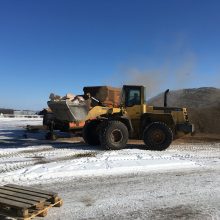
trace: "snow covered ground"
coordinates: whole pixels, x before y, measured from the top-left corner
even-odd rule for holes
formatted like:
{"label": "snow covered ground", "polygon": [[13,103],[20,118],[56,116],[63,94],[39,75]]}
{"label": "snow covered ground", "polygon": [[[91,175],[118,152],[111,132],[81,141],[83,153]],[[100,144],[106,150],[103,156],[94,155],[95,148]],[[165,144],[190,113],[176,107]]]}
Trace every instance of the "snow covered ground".
{"label": "snow covered ground", "polygon": [[116,174],[135,172],[142,171],[149,172],[159,170],[164,170],[190,168],[204,165],[204,164],[192,159],[193,155],[187,156],[185,151],[180,151],[171,149],[164,152],[159,152],[147,151],[143,149],[136,149],[134,145],[131,149],[126,149],[119,151],[106,151],[100,148],[92,148],[81,143],[71,143],[59,142],[51,143],[51,142],[39,144],[38,141],[40,138],[42,142],[44,137],[43,133],[26,133],[27,138],[22,137],[25,133],[23,128],[27,124],[37,125],[43,122],[39,119],[1,119],[0,132],[0,137],[2,142],[0,149],[0,182],[4,184],[7,183],[15,183],[20,182],[28,184],[38,183],[42,183],[50,181],[58,181],[65,178],[80,176],[90,176]]}
{"label": "snow covered ground", "polygon": [[[61,213],[55,212],[57,216],[48,217],[48,219],[63,219],[61,216],[66,216],[64,219],[79,219],[84,218],[101,219],[105,218],[100,213],[99,208],[108,212],[108,215],[117,219],[117,214],[112,215],[109,209],[113,212],[116,207],[112,207],[108,202],[107,207],[95,207],[96,213],[89,210],[81,215],[79,209],[85,203],[87,208],[92,201],[89,202],[85,197],[84,202],[77,203],[76,199],[72,199],[68,196],[73,193],[71,187],[73,186],[79,190],[77,195],[82,200],[80,193],[86,197],[79,187],[85,187],[85,182],[80,180],[87,178],[86,187],[92,188],[92,194],[98,193],[94,188],[100,188],[100,192],[106,190],[99,185],[100,180],[109,187],[109,183],[105,182],[106,180],[116,182],[121,186],[122,192],[124,189],[120,182],[126,179],[130,182],[133,175],[132,181],[140,182],[140,178],[146,175],[151,178],[155,175],[161,183],[167,176],[171,176],[170,183],[171,183],[172,176],[180,173],[195,173],[194,177],[187,182],[192,185],[201,171],[201,175],[205,171],[213,175],[213,179],[219,180],[220,160],[220,143],[216,142],[210,143],[174,143],[165,151],[160,152],[156,151],[147,151],[141,143],[135,144],[130,142],[126,149],[118,151],[107,151],[99,147],[91,147],[76,139],[61,139],[54,142],[44,140],[45,132],[26,132],[24,128],[27,125],[42,125],[42,119],[36,119],[0,118],[0,185],[10,183],[28,185],[35,185],[50,189],[58,190],[68,203],[62,210]],[[177,179],[171,184],[174,188],[163,189],[171,191],[180,184]],[[132,216],[125,214],[125,219],[133,219]],[[107,194],[111,197],[114,190],[109,190]],[[142,210],[138,216],[142,218],[144,215]],[[215,188],[215,193],[220,192],[220,188]],[[146,186],[142,186],[141,190],[143,194]],[[126,206],[132,205],[130,198]],[[135,202],[137,195],[131,195]],[[94,186],[90,185],[95,178]],[[135,190],[139,188],[134,183]],[[119,207],[125,203],[119,202]],[[220,200],[216,199],[219,205]],[[134,206],[133,211],[137,209]],[[95,198],[99,200],[103,198]],[[70,207],[74,206],[74,210]],[[120,191],[118,188],[117,193]],[[76,207],[78,203],[79,207]]]}
{"label": "snow covered ground", "polygon": [[[0,181],[2,184],[9,183],[17,183],[17,182],[29,184],[44,183],[52,181],[59,181],[66,178],[81,176],[91,176],[117,174],[136,172],[149,172],[163,170],[168,170],[194,168],[201,166],[206,166],[210,163],[209,158],[218,156],[216,154],[220,155],[220,143],[215,143],[209,146],[205,145],[197,144],[185,146],[185,144],[173,145],[167,150],[162,152],[152,151],[146,151],[143,146],[129,144],[127,149],[116,151],[106,151],[99,147],[93,147],[87,146],[81,142],[77,141],[69,142],[61,141],[52,142],[44,140],[44,132],[29,133],[24,130],[27,124],[32,125],[42,125],[42,119],[24,119],[10,118],[12,119],[0,118]],[[220,162],[215,158],[216,163]],[[188,149],[194,149],[189,152]],[[23,137],[26,133],[26,138]]]}

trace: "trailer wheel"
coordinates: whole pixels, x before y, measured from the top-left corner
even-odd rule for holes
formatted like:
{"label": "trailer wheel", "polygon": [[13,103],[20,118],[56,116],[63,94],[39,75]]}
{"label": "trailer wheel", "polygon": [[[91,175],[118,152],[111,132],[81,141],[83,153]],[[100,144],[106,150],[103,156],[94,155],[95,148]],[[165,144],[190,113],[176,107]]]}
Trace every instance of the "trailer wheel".
{"label": "trailer wheel", "polygon": [[82,135],[83,133],[83,138],[84,140],[87,144],[95,146],[96,145],[100,145],[99,137],[98,132],[98,126],[100,122],[95,120],[94,121],[90,121],[85,124],[83,128]]}
{"label": "trailer wheel", "polygon": [[103,122],[105,126],[101,127],[103,128],[99,133],[99,137],[101,145],[107,149],[118,150],[123,148],[126,146],[128,139],[128,130],[126,126],[122,122],[118,121],[109,121],[107,122]]}
{"label": "trailer wheel", "polygon": [[146,127],[143,133],[143,138],[144,142],[146,145],[147,149],[152,150],[157,150],[161,151],[167,149],[170,145],[172,143],[173,137],[173,133],[172,131],[165,123],[161,122],[154,122],[152,123]]}
{"label": "trailer wheel", "polygon": [[48,140],[57,140],[57,135],[53,132],[47,132],[46,136],[45,134],[45,139]]}

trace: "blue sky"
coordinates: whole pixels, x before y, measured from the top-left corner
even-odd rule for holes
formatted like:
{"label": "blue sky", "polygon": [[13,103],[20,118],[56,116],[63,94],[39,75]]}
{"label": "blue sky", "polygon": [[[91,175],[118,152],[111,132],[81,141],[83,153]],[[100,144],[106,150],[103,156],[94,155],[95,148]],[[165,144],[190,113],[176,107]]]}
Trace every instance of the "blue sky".
{"label": "blue sky", "polygon": [[81,93],[83,86],[94,85],[103,85],[120,86],[124,84],[146,84],[149,97],[168,88],[173,89],[207,86],[220,87],[220,1],[210,0],[88,0],[1,0],[0,6],[0,107],[38,110],[46,106],[47,99],[51,92],[64,95],[68,92]]}

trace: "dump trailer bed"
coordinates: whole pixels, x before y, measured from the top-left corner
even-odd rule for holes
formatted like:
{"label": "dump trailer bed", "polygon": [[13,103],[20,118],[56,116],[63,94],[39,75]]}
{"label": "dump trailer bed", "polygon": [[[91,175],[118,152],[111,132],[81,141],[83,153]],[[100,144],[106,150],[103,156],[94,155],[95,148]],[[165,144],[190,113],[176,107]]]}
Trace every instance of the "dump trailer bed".
{"label": "dump trailer bed", "polygon": [[105,105],[110,106],[119,107],[120,103],[120,98],[121,90],[122,89],[113,87],[105,86],[95,86],[91,87],[84,87],[83,90],[85,95],[89,93],[90,95],[98,100]]}

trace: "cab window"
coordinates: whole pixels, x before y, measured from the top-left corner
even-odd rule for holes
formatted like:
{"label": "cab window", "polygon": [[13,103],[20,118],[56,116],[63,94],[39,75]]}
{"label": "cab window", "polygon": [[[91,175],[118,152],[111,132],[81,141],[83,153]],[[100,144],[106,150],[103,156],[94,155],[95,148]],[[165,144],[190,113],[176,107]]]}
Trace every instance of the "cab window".
{"label": "cab window", "polygon": [[127,91],[126,98],[126,106],[130,106],[139,105],[141,104],[141,96],[140,89],[130,89]]}

